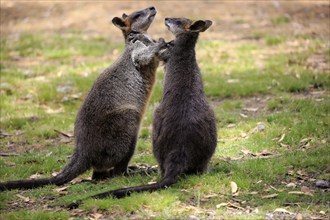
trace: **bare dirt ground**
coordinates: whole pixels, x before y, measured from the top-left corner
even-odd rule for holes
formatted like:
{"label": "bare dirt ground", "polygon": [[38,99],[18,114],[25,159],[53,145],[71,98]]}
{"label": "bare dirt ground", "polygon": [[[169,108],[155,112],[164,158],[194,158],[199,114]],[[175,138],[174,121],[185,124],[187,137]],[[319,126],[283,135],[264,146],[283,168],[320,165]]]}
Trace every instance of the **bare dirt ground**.
{"label": "bare dirt ground", "polygon": [[[166,29],[163,23],[165,17],[189,17],[195,19],[209,19],[213,21],[215,25],[202,37],[206,39],[239,40],[253,38],[255,33],[264,32],[276,34],[278,33],[290,35],[316,35],[323,38],[329,39],[330,29],[330,21],[329,17],[330,9],[329,1],[319,1],[315,0],[305,1],[270,1],[251,0],[243,1],[159,1],[155,2],[147,1],[69,1],[29,1],[1,0],[1,35],[12,36],[18,36],[20,33],[31,32],[55,33],[62,34],[68,31],[76,30],[81,32],[85,37],[94,36],[101,36],[108,37],[114,41],[121,41],[121,33],[110,22],[114,16],[120,16],[123,12],[127,13],[153,5],[157,8],[158,14],[149,32],[154,38],[165,37],[165,39],[171,39],[172,37]],[[289,18],[289,25],[278,25],[274,24],[273,19],[280,18]]]}

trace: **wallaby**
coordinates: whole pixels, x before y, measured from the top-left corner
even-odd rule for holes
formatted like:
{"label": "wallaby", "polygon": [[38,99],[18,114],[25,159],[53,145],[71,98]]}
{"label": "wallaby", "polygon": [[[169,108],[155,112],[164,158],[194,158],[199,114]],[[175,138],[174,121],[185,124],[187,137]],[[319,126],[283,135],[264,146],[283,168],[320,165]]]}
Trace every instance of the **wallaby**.
{"label": "wallaby", "polygon": [[165,24],[168,28],[176,37],[174,41],[168,44],[166,50],[159,50],[159,57],[165,61],[165,78],[163,95],[159,106],[155,111],[153,125],[153,152],[159,164],[162,179],[158,183],[114,190],[95,195],[93,198],[102,198],[110,195],[119,198],[129,195],[134,192],[151,191],[167,187],[177,182],[179,176],[186,174],[195,174],[204,172],[207,168],[207,164],[214,153],[217,143],[217,133],[215,116],[207,101],[203,86],[201,74],[195,56],[195,45],[199,36],[199,32],[203,32],[211,26],[212,22],[208,20],[202,20],[194,21],[184,18],[165,18]]}
{"label": "wallaby", "polygon": [[[133,154],[137,140],[138,132],[142,116],[155,81],[155,74],[159,62],[156,58],[150,60],[138,70],[133,63],[131,55],[134,48],[129,46],[133,36],[146,32],[153,20],[157,12],[154,7],[150,7],[143,10],[137,11],[129,15],[123,14],[122,18],[114,17],[112,21],[114,25],[122,30],[125,40],[125,49],[122,55],[114,64],[103,71],[93,85],[86,97],[78,113],[74,128],[75,146],[74,151],[70,160],[61,172],[54,177],[41,179],[0,182],[0,190],[21,189],[25,189],[34,188],[49,184],[63,185],[89,169],[93,168],[92,180],[99,180],[126,173],[128,164]],[[159,44],[148,40],[155,48]]]}

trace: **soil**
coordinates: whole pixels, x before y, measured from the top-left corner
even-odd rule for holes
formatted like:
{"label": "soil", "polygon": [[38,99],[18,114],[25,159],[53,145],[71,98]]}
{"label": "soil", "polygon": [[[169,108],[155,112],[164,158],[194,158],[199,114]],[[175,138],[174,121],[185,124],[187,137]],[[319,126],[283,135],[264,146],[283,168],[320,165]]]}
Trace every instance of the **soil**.
{"label": "soil", "polygon": [[14,37],[23,33],[35,32],[64,34],[70,31],[75,30],[80,32],[86,37],[102,36],[110,38],[113,42],[122,40],[120,31],[111,24],[111,19],[116,16],[121,16],[124,12],[129,13],[138,9],[142,9],[152,5],[157,8],[158,13],[153,24],[149,29],[149,33],[156,39],[160,37],[164,37],[168,40],[172,38],[171,34],[167,31],[163,23],[165,17],[188,17],[194,19],[208,19],[214,22],[210,30],[203,34],[203,38],[208,39],[236,40],[257,39],[259,33],[298,35],[317,36],[322,38],[329,39],[330,29],[330,21],[329,17],[330,11],[330,6],[329,1],[262,1],[258,0],[238,1],[160,1],[156,2],[144,1],[55,1],[47,1],[43,2],[39,1],[7,1],[1,1],[1,35],[12,36]]}

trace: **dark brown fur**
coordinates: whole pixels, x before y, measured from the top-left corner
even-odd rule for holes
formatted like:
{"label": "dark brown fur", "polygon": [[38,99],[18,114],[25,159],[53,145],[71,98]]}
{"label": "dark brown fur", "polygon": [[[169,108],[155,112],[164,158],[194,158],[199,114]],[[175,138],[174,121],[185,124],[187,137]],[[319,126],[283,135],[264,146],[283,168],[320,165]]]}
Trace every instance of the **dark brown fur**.
{"label": "dark brown fur", "polygon": [[158,59],[153,59],[148,63],[137,70],[132,60],[131,56],[133,49],[128,39],[130,35],[137,31],[142,33],[146,32],[156,13],[154,6],[149,8],[135,12],[128,16],[124,14],[122,18],[115,17],[112,23],[122,30],[124,35],[126,47],[120,58],[111,66],[105,70],[101,74],[95,82],[86,97],[79,111],[76,119],[74,132],[75,138],[75,148],[71,159],[61,172],[54,177],[41,179],[0,182],[0,190],[21,189],[26,189],[39,187],[48,184],[62,185],[70,181],[87,170],[93,167],[93,174],[92,179],[96,180],[126,173],[128,164],[133,154],[135,148],[140,122],[154,83],[156,70],[158,66]]}
{"label": "dark brown fur", "polygon": [[165,51],[160,51],[158,55],[166,61],[165,67],[166,73],[163,95],[159,107],[156,109],[153,124],[153,152],[159,164],[162,180],[158,183],[115,190],[103,193],[93,196],[95,198],[102,198],[111,195],[118,198],[126,196],[133,192],[152,191],[169,186],[177,182],[179,176],[183,174],[196,174],[206,171],[207,165],[215,150],[217,142],[217,135],[215,117],[213,112],[208,103],[204,92],[201,74],[198,67],[195,55],[195,46],[199,33],[206,30],[212,23],[211,21],[200,21],[192,22],[191,20],[183,18],[177,19],[165,19],[166,25],[177,38],[168,47]]}

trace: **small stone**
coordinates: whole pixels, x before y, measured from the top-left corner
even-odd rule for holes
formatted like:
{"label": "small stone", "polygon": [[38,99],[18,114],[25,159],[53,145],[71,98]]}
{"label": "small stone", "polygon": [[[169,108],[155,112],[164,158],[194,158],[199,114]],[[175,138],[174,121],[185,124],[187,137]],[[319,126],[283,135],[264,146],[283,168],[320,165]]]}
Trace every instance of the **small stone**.
{"label": "small stone", "polygon": [[261,123],[257,125],[257,130],[260,131],[264,131],[266,128],[267,127],[263,124]]}
{"label": "small stone", "polygon": [[73,88],[73,87],[69,85],[65,85],[63,86],[57,86],[56,89],[57,92],[65,93],[70,92]]}
{"label": "small stone", "polygon": [[330,186],[329,182],[324,180],[320,180],[316,181],[316,187],[321,188],[329,188]]}
{"label": "small stone", "polygon": [[230,123],[232,124],[228,124],[227,127],[228,128],[232,128],[236,126],[236,124]]}

